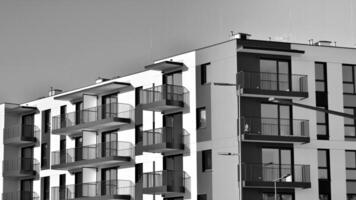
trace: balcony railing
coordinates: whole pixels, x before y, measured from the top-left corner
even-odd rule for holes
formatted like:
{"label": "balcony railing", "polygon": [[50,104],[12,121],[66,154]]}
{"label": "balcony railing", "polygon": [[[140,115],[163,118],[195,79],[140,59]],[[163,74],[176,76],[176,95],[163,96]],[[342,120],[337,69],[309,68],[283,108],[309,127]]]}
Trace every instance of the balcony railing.
{"label": "balcony railing", "polygon": [[288,177],[279,181],[280,182],[303,183],[310,183],[310,165],[291,165],[281,164],[259,163],[257,164],[242,164],[242,170],[243,180],[250,182],[272,182],[277,179],[284,176],[288,176]]}
{"label": "balcony railing", "polygon": [[190,178],[187,173],[183,171],[168,170],[165,170],[161,171],[152,172],[144,173],[143,176],[143,188],[149,188],[166,187],[173,191],[174,192],[186,192],[186,191],[190,186]]}
{"label": "balcony railing", "polygon": [[140,98],[139,104],[148,104],[165,101],[167,100],[170,101],[182,102],[186,105],[189,105],[189,92],[185,87],[177,85],[173,85],[166,84],[158,86],[157,86],[146,89],[141,90],[140,93]]}
{"label": "balcony railing", "polygon": [[133,158],[134,154],[134,148],[133,144],[129,142],[114,141],[112,142],[101,143],[75,148],[67,149],[63,152],[59,151],[52,152],[52,165],[66,164],[84,160],[92,160],[101,158],[117,156],[118,157],[128,157]]}
{"label": "balcony railing", "polygon": [[36,192],[30,191],[19,191],[15,192],[11,192],[3,193],[3,200],[39,200],[39,196]]}
{"label": "balcony railing", "polygon": [[61,187],[62,186],[56,187],[52,187],[52,196],[53,200],[64,200],[89,197],[112,196],[122,196],[118,199],[131,199],[131,197],[134,197],[134,185],[131,181],[127,180],[110,180],[106,181],[94,182],[69,185]]}
{"label": "balcony railing", "polygon": [[15,138],[19,138],[27,140],[32,140],[39,136],[38,135],[40,130],[36,125],[34,125],[19,124],[6,128],[4,128],[4,141],[9,140]]}
{"label": "balcony railing", "polygon": [[251,89],[266,90],[274,91],[297,92],[308,92],[307,75],[287,74],[279,73],[257,72],[248,72],[242,71],[238,73],[238,80],[241,85],[241,88]]}
{"label": "balcony railing", "polygon": [[128,104],[116,103],[106,104],[99,106],[80,110],[68,113],[64,116],[59,115],[53,117],[53,130],[70,127],[91,122],[112,118],[120,118],[129,119],[133,120],[134,116],[134,107]]}
{"label": "balcony railing", "polygon": [[149,130],[144,131],[142,132],[143,146],[147,146],[166,143],[171,145],[173,149],[174,148],[181,148],[183,149],[188,148],[190,142],[189,139],[189,135],[187,131],[183,129],[182,135],[178,137],[175,135],[174,128],[170,127],[163,127],[165,128],[160,128]]}
{"label": "balcony railing", "polygon": [[30,173],[39,172],[39,161],[33,158],[19,158],[21,159],[8,160],[4,160],[3,163],[3,171],[5,176],[11,174],[15,173],[17,174],[26,173]]}
{"label": "balcony railing", "polygon": [[309,120],[289,119],[268,118],[248,117],[242,117],[241,122],[242,126],[241,126],[243,134],[253,134],[257,135],[276,136],[284,136],[305,137],[309,137]]}

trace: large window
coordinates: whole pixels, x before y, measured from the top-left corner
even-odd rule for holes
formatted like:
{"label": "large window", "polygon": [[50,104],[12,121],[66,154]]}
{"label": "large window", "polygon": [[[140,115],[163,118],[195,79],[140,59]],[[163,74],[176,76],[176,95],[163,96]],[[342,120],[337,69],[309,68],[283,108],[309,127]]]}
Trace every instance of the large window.
{"label": "large window", "polygon": [[[355,124],[355,120],[350,118],[344,118],[345,135],[345,137],[356,137]],[[355,115],[355,108],[353,107],[345,107],[344,109],[344,113],[350,114],[351,115]]]}
{"label": "large window", "polygon": [[261,130],[263,134],[268,135],[278,135],[287,136],[292,135],[291,122],[291,108],[290,106],[274,104],[261,104]]}
{"label": "large window", "polygon": [[291,177],[293,176],[292,167],[292,150],[290,149],[268,148],[262,148],[262,154],[263,176],[263,180],[266,181],[272,181],[285,176],[289,176],[289,178],[284,180],[279,180],[282,181],[291,181]]}
{"label": "large window", "polygon": [[43,126],[42,126],[44,131],[43,131],[45,134],[50,132],[51,126],[50,121],[51,115],[51,111],[50,109],[48,110],[43,111],[42,118],[42,120]]}
{"label": "large window", "polygon": [[[321,179],[329,179],[329,150],[325,149],[318,149],[318,178]],[[321,192],[320,190],[319,193]]]}
{"label": "large window", "polygon": [[42,191],[41,193],[42,193],[41,197],[43,197],[40,199],[45,200],[49,200],[50,196],[49,197],[50,193],[49,195],[50,191],[50,177],[42,177],[41,180],[41,187]]}
{"label": "large window", "polygon": [[264,89],[274,90],[285,91],[290,91],[290,66],[289,61],[285,60],[262,59],[261,59],[260,62],[260,66],[261,76],[260,74],[261,88]]}
{"label": "large window", "polygon": [[206,151],[202,151],[202,170],[203,172],[209,170],[213,169],[212,168],[212,150],[204,150]]}
{"label": "large window", "polygon": [[205,107],[201,107],[203,108],[198,108],[197,111],[197,122],[196,120],[197,125],[197,129],[201,128],[205,128],[207,125],[207,118],[206,111]]}
{"label": "large window", "polygon": [[355,80],[356,73],[355,68],[356,65],[343,65],[343,92],[347,94],[354,94],[356,93]]}
{"label": "large window", "polygon": [[[319,111],[316,112],[317,120],[317,135],[318,139],[328,139],[329,135],[328,130],[328,116],[325,112]],[[319,108],[326,109],[325,107],[320,107],[319,105]]]}
{"label": "large window", "polygon": [[326,92],[327,90],[327,86],[326,63],[322,63],[318,62],[316,63],[315,64],[315,90],[318,92]]}
{"label": "large window", "polygon": [[346,172],[347,190],[347,194],[348,200],[355,200],[356,198],[356,151],[346,151]]}

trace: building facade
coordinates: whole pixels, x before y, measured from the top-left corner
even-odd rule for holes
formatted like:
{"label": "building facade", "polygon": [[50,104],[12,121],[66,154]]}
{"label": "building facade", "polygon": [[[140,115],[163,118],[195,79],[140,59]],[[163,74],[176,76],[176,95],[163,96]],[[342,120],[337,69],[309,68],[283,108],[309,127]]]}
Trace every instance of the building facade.
{"label": "building facade", "polygon": [[66,92],[51,90],[49,96],[21,104],[4,103],[0,105],[1,157],[3,163],[1,167],[0,190],[3,200],[124,199],[140,200],[153,199],[176,200],[187,199],[210,200],[223,199],[239,199],[241,194],[243,200],[271,200],[275,198],[285,200],[319,199],[324,200],[356,200],[356,120],[274,101],[281,100],[355,115],[356,109],[356,49],[331,46],[322,42],[310,45],[268,41],[250,40],[242,33],[242,37],[160,60],[144,68],[141,72],[112,79],[98,79],[95,84]]}

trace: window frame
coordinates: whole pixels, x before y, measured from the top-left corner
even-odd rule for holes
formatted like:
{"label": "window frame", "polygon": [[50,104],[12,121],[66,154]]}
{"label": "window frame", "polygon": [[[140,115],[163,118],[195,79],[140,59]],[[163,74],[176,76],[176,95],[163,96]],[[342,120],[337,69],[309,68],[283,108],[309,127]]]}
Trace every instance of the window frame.
{"label": "window frame", "polygon": [[202,153],[202,172],[204,172],[211,171],[212,169],[212,150],[210,149],[206,149],[208,150],[203,150]]}
{"label": "window frame", "polygon": [[[315,91],[318,92],[325,92],[325,94],[328,90],[327,79],[327,63],[325,62],[315,62],[314,66],[315,70],[315,83],[324,83],[324,91],[321,91],[317,90],[317,86],[316,85],[318,84],[315,84]],[[323,77],[324,75],[323,79],[317,79],[316,76],[316,68],[317,64],[322,65],[323,69]]]}
{"label": "window frame", "polygon": [[[355,71],[356,65],[354,64],[342,64],[342,73],[344,69],[344,67],[351,67],[352,73],[352,81],[344,81],[344,77],[342,75],[343,90],[343,94],[356,95],[356,88],[355,79],[356,79],[355,75]],[[352,84],[353,86],[353,91],[352,93],[348,92],[345,92],[344,89],[344,84]]]}
{"label": "window frame", "polygon": [[[326,127],[325,128],[326,133],[327,134],[323,135],[318,134],[318,131],[316,131],[318,141],[319,140],[328,140],[329,138],[329,117],[328,113],[324,113],[325,115],[325,123],[320,123],[318,122],[317,113],[316,114],[316,121],[317,123],[316,124],[318,128],[318,125],[322,125]],[[325,106],[316,106],[323,109],[329,109]],[[321,111],[316,111],[319,112],[323,112]]]}
{"label": "window frame", "polygon": [[[345,120],[344,123],[344,127],[353,127],[355,131],[355,135],[354,136],[350,136],[346,135],[346,128],[344,132],[344,137],[347,138],[356,138],[356,119],[353,119],[354,124],[353,125],[349,124],[345,124]],[[353,113],[355,114],[356,112],[356,107],[346,106],[345,105],[344,109],[353,109]]]}
{"label": "window frame", "polygon": [[209,63],[205,63],[200,65],[200,81],[201,85],[205,85],[207,82],[207,66],[211,64],[210,61]]}
{"label": "window frame", "polygon": [[[321,167],[319,164],[319,161],[318,163],[318,173],[320,169],[325,170],[326,168],[327,172],[327,177],[326,179],[324,178],[320,178],[319,176],[319,172],[318,175],[318,179],[320,180],[330,180],[330,154],[329,149],[318,149],[318,154],[320,150],[321,151],[326,152],[326,167],[324,166]],[[319,156],[318,159],[319,160]]]}

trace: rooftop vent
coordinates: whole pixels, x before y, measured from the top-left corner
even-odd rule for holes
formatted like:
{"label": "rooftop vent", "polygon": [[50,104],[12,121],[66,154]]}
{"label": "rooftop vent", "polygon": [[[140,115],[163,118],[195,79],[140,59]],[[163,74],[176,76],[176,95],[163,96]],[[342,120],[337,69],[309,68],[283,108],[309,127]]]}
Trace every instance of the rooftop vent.
{"label": "rooftop vent", "polygon": [[62,93],[63,91],[59,89],[55,89],[51,87],[51,88],[48,95],[51,96],[52,96]]}
{"label": "rooftop vent", "polygon": [[234,31],[231,31],[230,39],[237,39],[246,40],[250,38],[251,36],[251,34],[245,33],[234,33]]}
{"label": "rooftop vent", "polygon": [[95,82],[96,84],[104,82],[110,80],[110,79],[99,77],[98,77]]}
{"label": "rooftop vent", "polygon": [[321,40],[315,43],[314,44],[314,45],[319,46],[331,46],[332,42],[330,41],[325,40]]}

